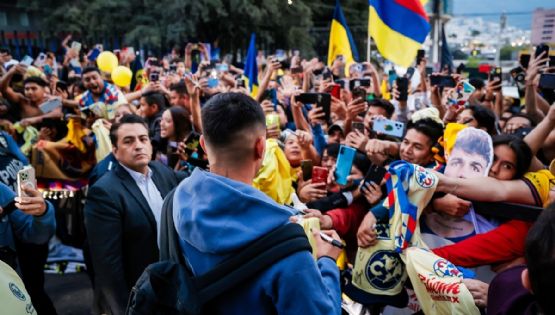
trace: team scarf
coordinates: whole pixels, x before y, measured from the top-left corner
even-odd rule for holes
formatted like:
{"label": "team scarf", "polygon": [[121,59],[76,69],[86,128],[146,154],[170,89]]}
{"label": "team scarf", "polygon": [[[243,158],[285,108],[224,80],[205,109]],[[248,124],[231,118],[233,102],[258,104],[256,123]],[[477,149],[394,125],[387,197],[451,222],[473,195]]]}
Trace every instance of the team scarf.
{"label": "team scarf", "polygon": [[431,198],[437,184],[437,177],[423,167],[411,164],[404,161],[396,161],[390,165],[389,172],[385,175],[388,194],[383,205],[389,209],[389,217],[393,218],[396,211],[401,212],[401,224],[396,227],[397,231],[394,231],[395,239],[395,252],[400,253],[405,249],[412,245],[412,240],[416,230],[419,216]]}

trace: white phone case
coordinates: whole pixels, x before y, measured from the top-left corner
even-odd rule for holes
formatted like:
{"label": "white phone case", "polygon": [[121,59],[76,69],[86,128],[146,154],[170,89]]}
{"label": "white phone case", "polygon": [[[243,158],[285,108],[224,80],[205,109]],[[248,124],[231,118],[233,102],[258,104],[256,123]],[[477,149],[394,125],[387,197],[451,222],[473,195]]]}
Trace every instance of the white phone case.
{"label": "white phone case", "polygon": [[17,177],[17,183],[18,187],[17,188],[18,196],[23,197],[23,196],[27,196],[20,187],[25,186],[30,186],[36,189],[36,185],[35,172],[34,168],[31,166],[27,166],[18,172]]}

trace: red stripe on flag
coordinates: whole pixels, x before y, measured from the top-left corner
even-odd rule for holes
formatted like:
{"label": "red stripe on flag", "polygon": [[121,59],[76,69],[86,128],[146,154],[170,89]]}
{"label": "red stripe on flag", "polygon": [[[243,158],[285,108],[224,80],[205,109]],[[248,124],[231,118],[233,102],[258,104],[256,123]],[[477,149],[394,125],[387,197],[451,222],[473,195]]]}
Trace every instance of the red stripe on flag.
{"label": "red stripe on flag", "polygon": [[410,10],[424,18],[427,21],[429,21],[428,17],[424,8],[420,1],[421,0],[394,0],[396,3]]}

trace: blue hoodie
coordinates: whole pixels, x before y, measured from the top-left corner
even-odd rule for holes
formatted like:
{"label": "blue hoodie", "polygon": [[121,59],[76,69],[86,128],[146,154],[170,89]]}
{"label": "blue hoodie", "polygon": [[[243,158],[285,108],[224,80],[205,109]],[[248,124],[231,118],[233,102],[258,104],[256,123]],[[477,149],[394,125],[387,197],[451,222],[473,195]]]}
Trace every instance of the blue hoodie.
{"label": "blue hoodie", "polygon": [[[182,181],[177,188],[173,202],[175,226],[179,235],[181,248],[195,275],[201,275],[211,270],[216,265],[259,238],[278,227],[288,223],[294,211],[279,205],[263,193],[246,184],[196,168],[190,177]],[[250,280],[227,292],[217,299],[217,303],[210,303],[222,314],[341,314],[341,295],[339,279],[339,272],[334,260],[324,256],[316,262],[309,251],[295,253],[273,265]]]}

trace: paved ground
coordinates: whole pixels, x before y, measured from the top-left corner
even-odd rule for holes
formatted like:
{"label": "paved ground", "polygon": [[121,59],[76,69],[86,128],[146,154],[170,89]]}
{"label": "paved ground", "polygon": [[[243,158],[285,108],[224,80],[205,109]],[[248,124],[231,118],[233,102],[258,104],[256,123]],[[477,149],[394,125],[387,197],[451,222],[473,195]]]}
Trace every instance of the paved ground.
{"label": "paved ground", "polygon": [[80,273],[66,274],[62,275],[54,274],[45,274],[45,290],[52,300],[59,315],[90,315],[91,306],[93,297],[91,285],[88,277],[86,273],[82,272]]}

